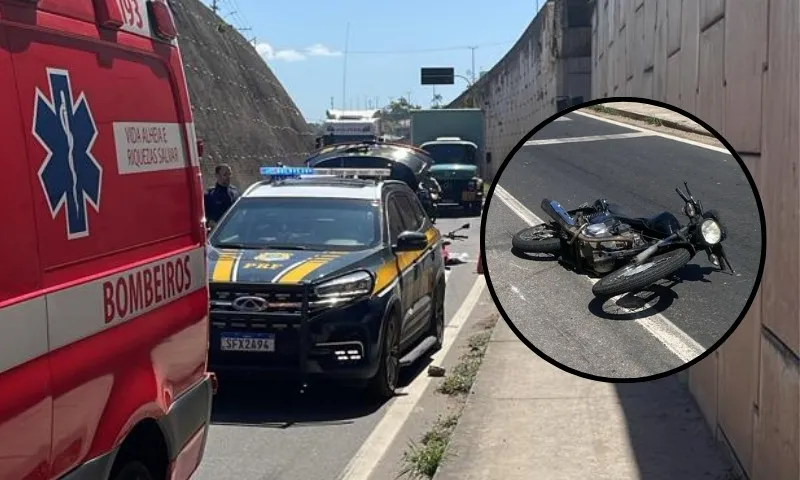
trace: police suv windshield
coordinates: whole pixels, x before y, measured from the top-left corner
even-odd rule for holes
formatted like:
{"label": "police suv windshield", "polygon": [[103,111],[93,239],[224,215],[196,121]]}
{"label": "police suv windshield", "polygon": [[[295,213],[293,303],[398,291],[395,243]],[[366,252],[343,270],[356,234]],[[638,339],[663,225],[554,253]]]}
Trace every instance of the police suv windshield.
{"label": "police suv windshield", "polygon": [[211,245],[218,248],[330,250],[359,250],[374,247],[381,242],[380,217],[378,205],[368,200],[352,199],[291,198],[262,198],[243,198],[216,229],[209,239]]}
{"label": "police suv windshield", "polygon": [[464,144],[429,144],[424,147],[424,150],[427,151],[437,164],[466,164],[473,165],[476,163],[475,158],[475,148],[470,145]]}

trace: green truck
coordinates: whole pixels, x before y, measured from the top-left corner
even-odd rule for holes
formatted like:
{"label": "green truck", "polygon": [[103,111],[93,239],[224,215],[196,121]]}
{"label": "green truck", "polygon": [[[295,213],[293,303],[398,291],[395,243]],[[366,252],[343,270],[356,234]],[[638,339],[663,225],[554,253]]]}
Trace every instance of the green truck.
{"label": "green truck", "polygon": [[457,205],[464,209],[468,215],[479,215],[482,209],[483,201],[484,155],[488,163],[490,158],[485,152],[484,129],[484,112],[480,109],[466,108],[464,109],[424,109],[411,111],[411,143],[428,152],[435,162],[430,171],[432,176],[441,188],[440,206]]}

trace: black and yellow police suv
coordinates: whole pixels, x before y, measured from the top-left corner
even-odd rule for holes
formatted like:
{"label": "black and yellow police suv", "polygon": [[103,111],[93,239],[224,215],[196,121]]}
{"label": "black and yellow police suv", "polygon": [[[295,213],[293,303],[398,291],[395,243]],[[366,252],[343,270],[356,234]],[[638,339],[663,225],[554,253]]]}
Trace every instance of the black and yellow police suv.
{"label": "black and yellow police suv", "polygon": [[247,189],[210,235],[208,260],[211,310],[209,370],[223,374],[235,372],[298,375],[304,384],[309,376],[366,381],[370,391],[383,399],[393,395],[400,368],[442,345],[444,328],[445,273],[440,234],[425,214],[417,197],[405,182],[389,179],[390,169],[320,169],[283,167],[261,169],[272,180],[259,182]]}

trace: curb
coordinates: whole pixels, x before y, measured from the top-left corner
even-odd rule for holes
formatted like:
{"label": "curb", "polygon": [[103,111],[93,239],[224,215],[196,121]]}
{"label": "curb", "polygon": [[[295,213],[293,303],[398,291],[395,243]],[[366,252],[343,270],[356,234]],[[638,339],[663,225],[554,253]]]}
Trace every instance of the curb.
{"label": "curb", "polygon": [[[457,461],[459,456],[458,453],[453,451],[453,445],[452,441],[459,432],[464,428],[461,420],[464,416],[466,410],[473,402],[473,395],[480,376],[483,370],[483,363],[486,357],[486,352],[484,352],[484,356],[481,362],[481,366],[471,387],[465,399],[458,421],[451,434],[441,463],[430,480],[440,479],[447,473],[442,473],[445,462]],[[490,344],[497,335],[497,327],[500,321],[504,321],[502,317],[499,317],[492,329],[486,348],[488,350]]]}
{"label": "curb", "polygon": [[593,108],[591,109],[603,113],[620,116],[642,121],[649,121],[654,118],[660,122],[662,126],[690,133],[702,135],[711,138],[716,138],[709,132],[703,129],[694,128],[680,123],[655,117],[626,110],[603,106],[602,110]]}

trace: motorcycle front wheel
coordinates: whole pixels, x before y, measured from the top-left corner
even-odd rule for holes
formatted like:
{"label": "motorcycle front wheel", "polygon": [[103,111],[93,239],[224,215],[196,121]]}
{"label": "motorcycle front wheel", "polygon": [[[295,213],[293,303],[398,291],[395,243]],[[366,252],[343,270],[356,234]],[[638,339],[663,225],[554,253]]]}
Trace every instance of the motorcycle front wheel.
{"label": "motorcycle front wheel", "polygon": [[632,263],[624,266],[608,274],[593,285],[592,292],[597,297],[612,297],[642,289],[677,271],[689,262],[693,256],[686,248],[678,248],[673,250],[651,257],[641,264],[637,265]]}
{"label": "motorcycle front wheel", "polygon": [[546,223],[524,229],[516,233],[512,238],[512,247],[520,251],[528,253],[547,253],[554,254],[559,252],[561,248],[561,242],[558,234],[558,230],[550,223]]}

